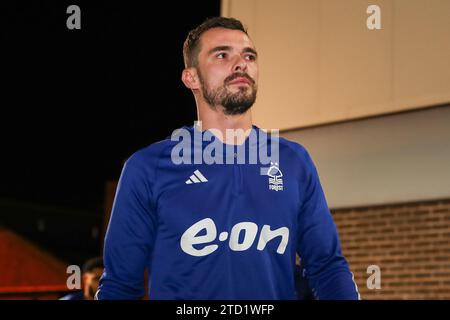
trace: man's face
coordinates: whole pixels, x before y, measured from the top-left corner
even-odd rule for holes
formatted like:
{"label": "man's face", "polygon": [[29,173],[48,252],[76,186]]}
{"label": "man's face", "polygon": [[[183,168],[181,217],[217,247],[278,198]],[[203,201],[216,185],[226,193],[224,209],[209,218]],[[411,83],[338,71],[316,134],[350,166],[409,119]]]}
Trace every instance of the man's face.
{"label": "man's face", "polygon": [[102,268],[95,268],[91,271],[83,273],[84,289],[84,295],[86,299],[90,299],[90,300],[94,299],[95,294],[98,289],[100,277],[102,276],[103,270]]}
{"label": "man's face", "polygon": [[256,98],[258,78],[258,70],[256,50],[248,36],[243,31],[221,28],[214,28],[203,33],[200,39],[200,51],[198,55],[198,66],[197,70],[201,86],[201,91],[206,102],[213,107],[220,105],[224,106],[224,113],[230,115],[242,114],[248,110],[254,103]]}

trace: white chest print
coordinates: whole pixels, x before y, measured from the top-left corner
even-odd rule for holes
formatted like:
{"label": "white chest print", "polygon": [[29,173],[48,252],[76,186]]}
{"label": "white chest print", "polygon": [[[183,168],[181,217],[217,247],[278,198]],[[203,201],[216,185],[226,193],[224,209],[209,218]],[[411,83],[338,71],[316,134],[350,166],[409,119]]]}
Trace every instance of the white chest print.
{"label": "white chest print", "polygon": [[[217,230],[214,221],[210,218],[205,218],[192,225],[183,234],[180,241],[180,245],[183,251],[188,254],[194,256],[206,256],[216,251],[219,246],[218,244],[207,244],[216,240],[217,234]],[[244,251],[249,249],[256,239],[258,231],[258,225],[252,222],[240,222],[233,226],[230,234],[225,231],[220,233],[219,240],[221,242],[226,241],[229,237],[229,248],[234,251]],[[257,250],[264,250],[268,242],[276,238],[281,237],[276,253],[281,254],[285,252],[288,243],[289,235],[289,229],[285,226],[272,231],[270,225],[264,225],[260,232],[257,246]],[[243,241],[239,244],[239,237],[241,232],[245,232]],[[201,249],[194,248],[194,245],[205,244]],[[204,228],[207,234],[199,236],[198,235]]]}

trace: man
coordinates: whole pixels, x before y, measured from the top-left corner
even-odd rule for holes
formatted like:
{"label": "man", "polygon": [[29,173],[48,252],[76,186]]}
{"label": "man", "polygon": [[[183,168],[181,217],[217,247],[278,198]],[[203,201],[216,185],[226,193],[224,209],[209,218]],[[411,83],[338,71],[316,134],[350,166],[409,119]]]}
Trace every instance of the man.
{"label": "man", "polygon": [[82,270],[82,274],[83,290],[77,292],[71,293],[59,299],[61,300],[94,300],[94,297],[99,285],[99,280],[103,272],[103,261],[102,257],[98,257],[87,260],[83,265]]}
{"label": "man", "polygon": [[[341,255],[339,239],[321,187],[315,167],[306,150],[299,144],[283,139],[277,144],[274,138],[252,124],[251,107],[255,101],[258,83],[257,51],[240,21],[229,18],[211,18],[189,33],[184,45],[185,68],[182,73],[182,82],[193,92],[202,126],[184,127],[174,135],[179,138],[193,135],[195,140],[188,143],[189,148],[179,148],[179,140],[169,139],[153,144],[133,154],[126,162],[119,181],[105,242],[105,269],[97,295],[98,299],[138,299],[144,296],[143,274],[147,267],[149,274],[149,299],[296,299],[295,276],[295,253],[300,255],[316,299],[358,299],[358,294],[345,258]],[[250,161],[251,155],[270,145],[270,161]]]}

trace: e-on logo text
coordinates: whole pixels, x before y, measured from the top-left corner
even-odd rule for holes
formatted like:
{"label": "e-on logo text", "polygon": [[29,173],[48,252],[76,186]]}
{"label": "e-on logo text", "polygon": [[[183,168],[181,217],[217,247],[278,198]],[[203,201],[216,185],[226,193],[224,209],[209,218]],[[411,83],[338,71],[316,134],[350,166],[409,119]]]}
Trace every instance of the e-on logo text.
{"label": "e-on logo text", "polygon": [[[216,240],[217,234],[217,230],[214,221],[210,218],[205,218],[192,225],[182,235],[180,243],[182,250],[186,253],[193,256],[205,256],[210,254],[218,249],[218,244],[213,244],[205,245]],[[222,242],[227,240],[229,235],[229,240],[228,244],[230,249],[234,251],[241,251],[248,250],[254,242],[258,233],[258,226],[252,222],[241,222],[233,225],[230,235],[225,231],[220,233],[218,240]],[[277,254],[283,254],[288,243],[289,235],[289,230],[286,226],[274,230],[268,225],[263,225],[258,239],[257,250],[264,250],[268,242],[276,238],[281,237],[277,250]],[[245,232],[242,243],[239,243],[240,232]],[[194,248],[194,245],[205,244],[204,248],[198,249]],[[198,234],[205,228],[206,234],[199,236]]]}

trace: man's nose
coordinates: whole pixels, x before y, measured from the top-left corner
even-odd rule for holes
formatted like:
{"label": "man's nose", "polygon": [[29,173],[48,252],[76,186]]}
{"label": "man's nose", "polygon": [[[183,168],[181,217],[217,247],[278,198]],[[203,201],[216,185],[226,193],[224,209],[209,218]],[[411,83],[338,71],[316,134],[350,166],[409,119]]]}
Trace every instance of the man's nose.
{"label": "man's nose", "polygon": [[233,72],[242,71],[240,72],[245,72],[247,69],[247,63],[244,57],[238,56],[233,66]]}

